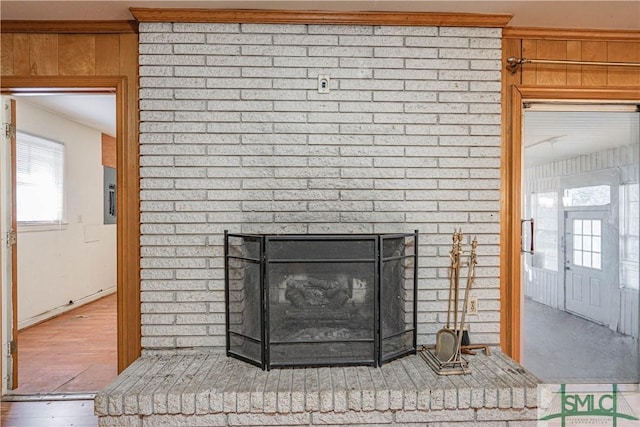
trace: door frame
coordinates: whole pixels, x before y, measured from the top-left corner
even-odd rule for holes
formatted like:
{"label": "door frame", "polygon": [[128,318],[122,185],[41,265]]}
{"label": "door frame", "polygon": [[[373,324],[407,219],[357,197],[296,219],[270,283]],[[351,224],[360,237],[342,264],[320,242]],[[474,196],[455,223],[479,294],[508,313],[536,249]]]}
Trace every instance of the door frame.
{"label": "door frame", "polygon": [[501,306],[500,331],[500,342],[502,350],[516,361],[521,359],[522,341],[523,313],[521,307],[523,297],[520,240],[522,211],[521,202],[523,194],[522,188],[522,128],[523,102],[531,101],[602,102],[633,102],[640,103],[640,88],[592,88],[570,87],[549,87],[514,85],[503,96],[508,97],[508,106],[502,111],[505,116],[503,123],[503,140],[501,158],[500,245],[501,249],[500,278],[500,300]]}
{"label": "door frame", "polygon": [[135,89],[135,82],[129,82],[126,76],[60,76],[40,77],[2,77],[0,89],[3,94],[46,92],[74,93],[99,92],[116,93],[116,132],[117,206],[117,343],[118,374],[141,355],[140,265],[139,162],[139,145],[137,139],[137,111],[129,111],[129,106],[136,105],[137,94],[130,89]]}

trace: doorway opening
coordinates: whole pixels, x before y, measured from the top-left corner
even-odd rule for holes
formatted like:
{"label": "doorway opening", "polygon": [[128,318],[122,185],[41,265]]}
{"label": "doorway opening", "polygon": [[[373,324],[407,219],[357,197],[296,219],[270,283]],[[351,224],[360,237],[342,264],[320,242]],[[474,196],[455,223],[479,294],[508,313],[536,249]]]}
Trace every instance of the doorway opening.
{"label": "doorway opening", "polygon": [[625,104],[563,103],[539,103],[524,103],[522,114],[522,209],[524,221],[535,224],[523,239],[526,243],[521,259],[523,349],[521,363],[545,382],[637,383],[639,379],[638,367],[639,307],[638,290],[640,245],[639,241],[638,174],[640,159],[640,113],[636,105]]}
{"label": "doorway opening", "polygon": [[37,394],[87,393],[99,391],[117,375],[116,244],[115,198],[116,182],[116,112],[115,95],[108,93],[40,93],[16,96],[16,160],[17,266],[17,349],[20,361],[18,368],[18,387],[10,391],[14,395]]}
{"label": "doorway opening", "polygon": [[[136,121],[130,120],[128,109],[133,95],[127,91],[127,80],[121,77],[73,78],[32,77],[25,79],[8,77],[3,79],[3,95],[15,97],[45,93],[66,94],[109,94],[115,97],[116,138],[115,143],[117,170],[117,186],[121,189],[114,198],[117,215],[117,262],[117,290],[116,305],[117,309],[115,331],[117,338],[117,372],[122,372],[140,353],[139,283],[138,234],[130,230],[137,230],[138,219],[137,208],[139,202],[137,180],[138,151],[135,136]],[[2,361],[2,391],[3,397],[18,387],[18,377],[19,359],[18,355],[17,262],[12,262],[13,254],[17,254],[17,245],[7,245],[2,252],[2,331],[3,336]],[[12,200],[10,181],[6,167],[3,174],[1,196],[3,237],[14,233],[4,233],[19,228],[12,222],[18,214],[10,212],[16,204]],[[8,164],[10,148],[8,143],[2,154],[2,162]],[[95,234],[95,228],[87,233],[90,241]],[[11,123],[15,121],[4,117],[2,122]]]}
{"label": "doorway opening", "polygon": [[[135,113],[137,100],[136,85],[128,80],[126,76],[30,76],[26,77],[3,77],[1,83],[3,95],[29,94],[46,92],[59,93],[110,93],[116,96],[116,138],[117,186],[119,190],[116,196],[117,228],[117,367],[119,374],[141,355],[141,346],[139,224],[139,151],[137,139],[138,118]],[[11,319],[18,310],[12,310],[13,301],[18,301],[11,292],[15,284],[13,262],[14,245],[4,245],[0,250],[2,262],[2,289],[0,325],[3,341],[1,363],[3,397],[12,389],[17,388],[18,358],[17,347],[11,343],[17,335],[17,319]],[[6,167],[3,167],[0,198],[2,237],[10,237],[11,223],[11,215],[6,215],[7,207],[16,206],[11,200],[12,194],[7,190]],[[3,164],[8,157],[4,151],[0,157]]]}

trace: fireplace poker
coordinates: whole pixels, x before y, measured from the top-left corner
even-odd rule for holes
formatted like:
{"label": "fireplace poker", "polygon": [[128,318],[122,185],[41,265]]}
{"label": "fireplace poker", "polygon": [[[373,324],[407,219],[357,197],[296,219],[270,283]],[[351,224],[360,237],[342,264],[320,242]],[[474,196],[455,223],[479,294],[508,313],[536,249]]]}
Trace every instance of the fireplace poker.
{"label": "fireplace poker", "polygon": [[461,266],[462,250],[462,243],[463,235],[461,227],[457,234],[457,239],[455,255],[456,254],[454,276],[455,274],[454,299],[454,332],[456,335],[456,342],[457,340],[457,333],[460,331],[461,325],[458,325],[459,294],[459,288]]}
{"label": "fireplace poker", "polygon": [[470,292],[475,278],[475,266],[477,263],[476,247],[477,249],[477,240],[474,236],[472,243],[472,248],[469,257],[468,275],[463,306],[460,323],[458,331],[457,342],[455,352],[455,360],[459,360],[461,356],[461,348],[463,336],[463,329],[470,296]]}

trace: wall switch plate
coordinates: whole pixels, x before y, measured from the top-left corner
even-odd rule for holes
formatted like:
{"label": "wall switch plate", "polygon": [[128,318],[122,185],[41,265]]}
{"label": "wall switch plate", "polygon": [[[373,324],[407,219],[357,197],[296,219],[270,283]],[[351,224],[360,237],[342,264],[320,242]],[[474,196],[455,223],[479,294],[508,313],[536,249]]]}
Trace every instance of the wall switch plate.
{"label": "wall switch plate", "polygon": [[470,296],[469,299],[467,309],[467,314],[472,315],[477,315],[478,313],[478,298],[475,296]]}
{"label": "wall switch plate", "polygon": [[320,93],[325,94],[330,92],[330,76],[328,75],[319,75],[318,78],[318,93]]}

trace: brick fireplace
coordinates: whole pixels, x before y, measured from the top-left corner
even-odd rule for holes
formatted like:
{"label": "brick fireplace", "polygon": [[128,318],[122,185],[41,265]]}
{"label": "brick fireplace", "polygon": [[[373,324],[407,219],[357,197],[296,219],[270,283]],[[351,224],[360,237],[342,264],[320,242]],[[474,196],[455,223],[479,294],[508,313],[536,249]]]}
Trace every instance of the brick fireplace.
{"label": "brick fireplace", "polygon": [[[141,298],[143,355],[95,398],[100,426],[334,425],[527,426],[534,424],[538,380],[498,351],[470,356],[470,376],[437,376],[418,354],[408,354],[377,367],[321,361],[333,366],[261,369],[264,359],[243,353],[241,361],[225,355],[228,329],[259,342],[266,335],[235,328],[244,296],[225,294],[225,231],[235,236],[383,235],[416,229],[413,316],[416,347],[429,344],[446,321],[450,236],[454,228],[463,227],[467,234],[476,235],[481,245],[473,293],[478,299],[478,315],[468,316],[471,341],[499,345],[499,269],[501,28],[416,26],[235,24],[140,22],[140,30]],[[346,314],[363,309],[369,283],[359,274],[328,276],[329,269],[281,272],[262,305],[279,302],[293,322],[311,323],[308,312],[330,304],[348,304]],[[235,310],[225,311],[225,301],[235,302]],[[232,272],[228,277],[244,277],[246,270]]]}

